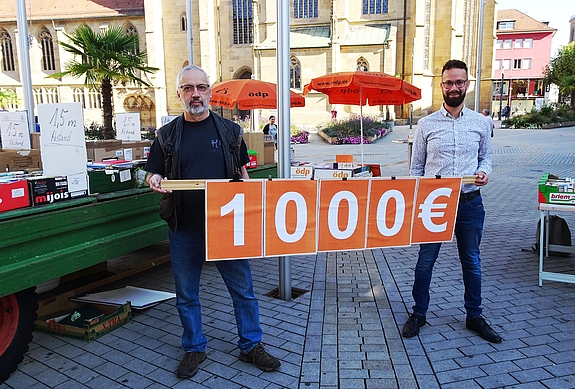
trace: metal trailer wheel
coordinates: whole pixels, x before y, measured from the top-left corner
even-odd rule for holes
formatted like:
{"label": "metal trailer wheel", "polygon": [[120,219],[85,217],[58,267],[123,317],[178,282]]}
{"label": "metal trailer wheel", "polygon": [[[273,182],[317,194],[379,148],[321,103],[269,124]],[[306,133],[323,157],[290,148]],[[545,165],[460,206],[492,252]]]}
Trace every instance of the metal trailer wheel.
{"label": "metal trailer wheel", "polygon": [[29,288],[11,295],[5,296],[0,298],[0,384],[5,381],[16,368],[23,359],[24,354],[28,351],[29,344],[32,339],[33,333],[35,327],[34,323],[37,317],[36,311],[37,307],[35,288]]}

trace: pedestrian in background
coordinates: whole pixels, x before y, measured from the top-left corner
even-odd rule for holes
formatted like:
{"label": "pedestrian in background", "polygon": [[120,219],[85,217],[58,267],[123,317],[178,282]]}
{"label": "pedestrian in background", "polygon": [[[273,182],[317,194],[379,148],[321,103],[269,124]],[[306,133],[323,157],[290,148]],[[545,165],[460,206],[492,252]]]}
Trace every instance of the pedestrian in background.
{"label": "pedestrian in background", "polygon": [[263,133],[267,135],[271,135],[273,137],[275,149],[277,149],[277,142],[278,128],[276,124],[275,123],[275,115],[274,117],[273,115],[269,117],[269,123],[265,125],[263,129]]}
{"label": "pedestrian in background", "polygon": [[482,112],[483,115],[489,118],[491,127],[491,137],[495,136],[494,135],[494,130],[495,124],[492,117],[491,118],[490,111],[487,109],[483,109]]}
{"label": "pedestrian in background", "polygon": [[[414,138],[411,168],[411,176],[457,176],[476,175],[475,183],[463,184],[459,196],[459,203],[455,226],[455,233],[460,261],[462,266],[464,289],[464,306],[466,313],[466,327],[491,343],[499,343],[503,340],[490,326],[482,316],[480,245],[484,223],[485,213],[479,187],[488,184],[488,175],[492,169],[491,164],[492,154],[489,122],[480,114],[465,107],[464,100],[469,86],[467,65],[463,62],[458,60],[450,60],[443,66],[441,87],[444,101],[440,110],[419,120]],[[420,244],[412,292],[414,301],[413,312],[404,326],[402,332],[405,339],[418,335],[421,327],[425,325],[430,298],[429,292],[434,265],[439,255],[441,243]]]}

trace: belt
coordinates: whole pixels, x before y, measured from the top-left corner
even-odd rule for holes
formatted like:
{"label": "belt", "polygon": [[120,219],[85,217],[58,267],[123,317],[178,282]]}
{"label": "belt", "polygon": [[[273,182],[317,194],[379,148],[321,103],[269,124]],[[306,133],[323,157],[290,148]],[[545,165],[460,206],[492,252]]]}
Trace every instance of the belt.
{"label": "belt", "polygon": [[464,193],[463,191],[462,193],[461,191],[459,200],[462,201],[469,201],[481,195],[480,190],[475,190],[473,191]]}

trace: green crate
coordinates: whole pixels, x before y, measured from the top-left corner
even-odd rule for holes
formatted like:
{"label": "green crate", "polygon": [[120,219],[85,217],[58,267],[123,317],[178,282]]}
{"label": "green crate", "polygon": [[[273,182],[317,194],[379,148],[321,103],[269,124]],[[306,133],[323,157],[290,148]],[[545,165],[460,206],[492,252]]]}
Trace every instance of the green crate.
{"label": "green crate", "polygon": [[[54,300],[44,304],[39,304],[38,314],[39,318],[35,321],[36,329],[43,332],[79,339],[87,342],[91,342],[127,323],[131,320],[132,316],[131,303],[127,302],[123,305],[117,306],[89,303],[83,303],[70,301],[71,293],[65,293]],[[82,326],[65,325],[52,321],[53,318],[61,316],[66,313],[72,313],[76,308],[88,304],[94,306],[105,314],[94,318],[88,323],[86,323]]]}
{"label": "green crate", "polygon": [[104,193],[108,193],[127,189],[131,189],[135,187],[135,176],[132,168],[116,168],[112,169],[92,169],[88,170],[89,190],[89,194]]}

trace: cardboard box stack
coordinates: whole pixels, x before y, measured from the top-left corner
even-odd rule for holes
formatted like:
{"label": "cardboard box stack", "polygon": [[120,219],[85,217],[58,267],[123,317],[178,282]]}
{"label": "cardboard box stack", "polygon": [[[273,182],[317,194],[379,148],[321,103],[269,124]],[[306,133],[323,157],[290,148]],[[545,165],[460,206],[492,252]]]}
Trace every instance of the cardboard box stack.
{"label": "cardboard box stack", "polygon": [[151,140],[133,141],[111,140],[87,140],[86,145],[87,157],[89,161],[98,162],[107,159],[116,158],[120,160],[138,160],[146,158],[148,156],[151,144]]}

